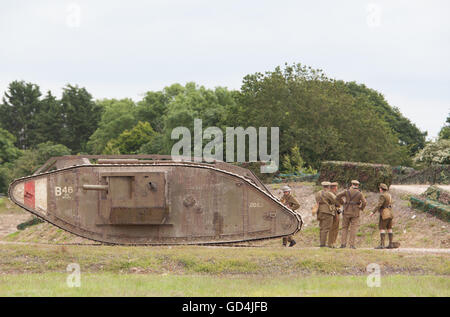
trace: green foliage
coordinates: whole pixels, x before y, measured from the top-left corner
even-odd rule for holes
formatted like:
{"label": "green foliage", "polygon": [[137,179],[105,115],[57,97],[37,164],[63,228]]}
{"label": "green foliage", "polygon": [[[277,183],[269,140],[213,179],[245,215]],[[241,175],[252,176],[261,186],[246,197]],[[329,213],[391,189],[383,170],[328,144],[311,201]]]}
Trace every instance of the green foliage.
{"label": "green foliage", "polygon": [[13,161],[20,156],[21,153],[19,149],[18,149],[14,146],[15,138],[12,134],[5,130],[0,128],[0,165],[4,163],[12,162]]}
{"label": "green foliage", "polygon": [[432,200],[438,201],[443,204],[450,205],[450,192],[443,189],[437,186],[430,186],[423,195],[425,197]]}
{"label": "green foliage", "polygon": [[417,164],[422,164],[426,166],[429,166],[433,164],[450,164],[450,140],[442,139],[435,142],[431,142],[426,145],[425,148],[420,151],[414,158],[414,162]]}
{"label": "green foliage", "polygon": [[137,154],[143,145],[151,143],[156,133],[154,131],[151,126],[148,122],[141,122],[139,121],[137,125],[130,130],[126,130],[117,138],[112,140],[108,143],[106,151],[111,152],[106,154]]}
{"label": "green foliage", "polygon": [[56,156],[71,155],[71,150],[65,146],[60,144],[54,144],[49,141],[49,142],[38,144],[36,147],[29,150],[24,150],[22,155],[16,160],[12,163],[7,164],[2,168],[0,170],[0,176],[3,172],[3,176],[6,180],[8,185],[12,180],[32,174],[49,159]]}
{"label": "green foliage", "polygon": [[382,94],[361,84],[357,84],[356,82],[349,82],[345,84],[351,94],[356,97],[364,96],[368,102],[367,104],[387,122],[389,126],[396,134],[401,144],[405,146],[408,150],[410,155],[417,153],[421,149],[425,146],[427,132],[420,131],[415,124],[411,123],[411,121],[403,116],[398,108],[389,105]]}
{"label": "green foliage", "polygon": [[298,171],[302,171],[304,164],[304,162],[300,154],[299,146],[295,146],[291,149],[290,154],[286,154],[283,156],[282,163],[282,168],[283,166],[282,172],[287,173],[293,173]]}
{"label": "green foliage", "polygon": [[439,139],[441,140],[443,139],[450,140],[450,114],[449,114],[446,120],[446,124],[441,130],[439,134]]}
{"label": "green foliage", "polygon": [[20,81],[15,81],[10,84],[0,107],[0,125],[16,137],[16,146],[22,149],[29,149],[37,144],[49,141],[66,145],[76,153],[84,151],[87,140],[97,127],[102,109],[92,100],[92,96],[84,88],[68,85],[63,89],[62,99],[60,101],[49,92],[42,100],[41,93],[37,85]]}
{"label": "green foliage", "polygon": [[355,96],[350,93],[348,88],[344,83],[329,79],[319,70],[314,70],[299,64],[291,66],[286,65],[284,69],[277,67],[274,71],[263,74],[257,73],[245,77],[238,99],[239,106],[234,110],[233,118],[237,120],[237,124],[244,126],[264,126],[280,128],[280,154],[282,158],[288,154],[293,145],[298,145],[302,150],[302,155],[306,164],[315,168],[319,167],[321,162],[325,160],[343,160],[392,164],[396,165],[408,160],[408,149],[402,147],[397,136],[389,125],[374,108],[372,103],[368,96],[364,94]]}
{"label": "green foliage", "polygon": [[429,213],[445,221],[450,222],[450,205],[441,203],[441,202],[434,200],[426,199],[422,199],[415,197],[410,197],[410,201],[413,208]]}
{"label": "green foliage", "polygon": [[90,93],[89,94],[85,88],[80,88],[76,86],[67,85],[63,90],[63,93],[61,103],[64,115],[64,133],[60,142],[65,145],[75,153],[81,152],[86,150],[86,144],[89,138],[94,132],[96,129],[101,117],[102,107],[94,102]]}
{"label": "green foliage", "polygon": [[3,101],[0,105],[0,125],[16,137],[16,146],[21,149],[26,149],[32,145],[36,137],[36,133],[35,129],[36,125],[36,115],[39,111],[40,107],[40,99],[41,93],[39,87],[31,83],[26,83],[23,81],[14,81],[9,84],[8,89],[3,98]]}
{"label": "green foliage", "polygon": [[17,229],[20,230],[24,230],[28,227],[36,225],[44,222],[45,221],[39,218],[35,217],[32,219],[22,223],[18,225],[17,224]]}
{"label": "green foliage", "polygon": [[342,187],[346,188],[350,186],[352,180],[359,180],[361,189],[371,191],[378,192],[379,184],[384,183],[390,186],[393,178],[392,168],[387,165],[362,163],[348,162],[339,162],[327,161],[322,163],[320,171],[320,176],[318,180],[319,184],[324,181],[338,182]]}
{"label": "green foliage", "polygon": [[[94,154],[102,154],[109,141],[116,138],[124,131],[128,129],[131,129],[136,125],[138,121],[135,117],[136,105],[131,99],[124,99],[120,100],[112,99],[105,99],[98,102],[98,105],[104,109],[97,129],[90,138],[88,144],[88,149]],[[110,151],[112,145],[108,145],[108,151]]]}

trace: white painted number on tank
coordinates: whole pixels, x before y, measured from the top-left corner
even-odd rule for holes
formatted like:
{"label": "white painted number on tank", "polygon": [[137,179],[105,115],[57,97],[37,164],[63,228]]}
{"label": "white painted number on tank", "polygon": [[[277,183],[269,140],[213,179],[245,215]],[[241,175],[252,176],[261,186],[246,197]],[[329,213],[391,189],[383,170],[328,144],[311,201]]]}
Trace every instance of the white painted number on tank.
{"label": "white painted number on tank", "polygon": [[252,208],[258,208],[263,207],[262,203],[258,202],[250,202],[250,203],[249,207]]}
{"label": "white painted number on tank", "polygon": [[73,192],[73,187],[69,186],[66,186],[62,187],[56,186],[55,189],[55,196],[60,197],[58,196],[62,196],[63,199],[71,199],[71,195]]}

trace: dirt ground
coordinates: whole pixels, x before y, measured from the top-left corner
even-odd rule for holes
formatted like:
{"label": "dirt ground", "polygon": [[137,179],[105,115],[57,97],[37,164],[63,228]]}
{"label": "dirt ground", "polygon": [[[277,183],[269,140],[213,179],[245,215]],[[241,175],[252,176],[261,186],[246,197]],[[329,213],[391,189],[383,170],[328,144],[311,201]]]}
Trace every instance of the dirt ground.
{"label": "dirt ground", "polygon": [[[406,192],[415,195],[419,195],[425,192],[429,187],[429,185],[391,185],[391,190]],[[445,190],[450,191],[450,185],[439,185],[437,186]]]}

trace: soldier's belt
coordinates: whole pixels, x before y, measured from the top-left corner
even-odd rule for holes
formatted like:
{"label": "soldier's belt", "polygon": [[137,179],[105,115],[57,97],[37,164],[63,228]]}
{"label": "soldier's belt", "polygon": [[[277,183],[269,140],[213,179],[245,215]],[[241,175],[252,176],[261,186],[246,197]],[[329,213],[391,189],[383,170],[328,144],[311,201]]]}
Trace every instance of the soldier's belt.
{"label": "soldier's belt", "polygon": [[357,202],[349,202],[346,204],[351,205],[358,205],[361,203]]}

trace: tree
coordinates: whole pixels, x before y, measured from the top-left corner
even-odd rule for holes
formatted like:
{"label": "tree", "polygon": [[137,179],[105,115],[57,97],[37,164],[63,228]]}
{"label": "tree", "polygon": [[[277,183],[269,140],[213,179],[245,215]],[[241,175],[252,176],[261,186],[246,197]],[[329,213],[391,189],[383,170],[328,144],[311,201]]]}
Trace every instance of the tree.
{"label": "tree", "polygon": [[431,142],[415,156],[414,161],[417,164],[422,164],[428,166],[435,164],[450,164],[450,140],[442,139],[435,142]]}
{"label": "tree", "polygon": [[5,177],[8,184],[14,179],[22,177],[33,174],[37,169],[43,165],[46,161],[52,157],[59,156],[70,155],[72,151],[65,146],[60,144],[55,144],[49,141],[44,143],[39,144],[32,149],[24,150],[22,155],[17,159],[13,162],[8,164],[4,170],[3,168],[3,177]]}
{"label": "tree", "polygon": [[21,155],[21,151],[14,146],[15,138],[12,134],[5,130],[0,128],[0,193],[6,193],[8,186],[9,182],[8,173],[9,169],[11,166],[13,161],[17,159]]}
{"label": "tree", "polygon": [[0,105],[0,123],[1,127],[8,131],[16,137],[16,146],[21,149],[26,149],[33,145],[36,136],[35,132],[36,122],[35,114],[39,111],[41,93],[39,87],[31,83],[26,83],[23,81],[14,81],[9,84],[8,89],[3,98],[3,102]]}
{"label": "tree", "polygon": [[80,88],[77,86],[67,85],[63,90],[62,98],[61,100],[64,116],[64,130],[61,143],[72,149],[75,154],[86,150],[86,145],[90,137],[96,129],[101,118],[102,111],[102,107],[93,101],[92,96],[85,88]]}
{"label": "tree", "polygon": [[0,165],[5,163],[9,163],[12,162],[20,156],[21,154],[20,150],[18,149],[14,146],[15,138],[12,134],[5,130],[0,128]]}
{"label": "tree", "polygon": [[302,171],[304,165],[304,161],[300,155],[300,151],[298,146],[294,146],[290,151],[290,154],[284,154],[282,162],[283,172],[288,173],[293,173],[297,172]]}
{"label": "tree", "polygon": [[156,134],[148,122],[141,122],[139,121],[137,125],[130,130],[125,130],[119,137],[108,142],[107,147],[107,154],[137,154],[142,146],[151,142]]}
{"label": "tree", "polygon": [[350,93],[344,83],[329,79],[320,71],[299,64],[290,66],[286,64],[284,69],[277,67],[274,71],[249,75],[245,77],[238,99],[239,106],[235,108],[235,113],[233,117],[241,126],[268,127],[280,127],[280,153],[282,157],[289,152],[293,145],[298,145],[302,150],[302,155],[307,165],[312,167],[317,168],[323,160],[347,160],[374,163],[400,164],[408,160],[408,153],[400,147],[398,137],[392,130],[389,125],[374,109],[368,96],[364,94],[356,96]]}
{"label": "tree", "polygon": [[411,155],[416,153],[425,146],[427,133],[419,130],[415,124],[411,123],[411,121],[402,115],[398,108],[390,106],[381,93],[367,87],[363,84],[358,84],[355,82],[350,82],[346,83],[342,82],[348,89],[349,93],[356,97],[361,96],[367,97],[367,104],[372,107],[374,111],[380,115],[384,121],[386,121],[391,128],[395,131],[401,144],[407,147]]}
{"label": "tree", "polygon": [[103,110],[102,116],[97,129],[90,137],[87,145],[89,151],[95,154],[102,154],[109,141],[116,138],[124,131],[128,129],[132,129],[137,123],[138,121],[135,116],[136,106],[134,102],[130,99],[124,99],[120,100],[112,99],[103,99],[97,103]]}
{"label": "tree", "polygon": [[39,112],[36,113],[36,124],[35,128],[36,132],[35,144],[43,143],[49,141],[50,141],[56,144],[64,142],[67,138],[65,130],[65,115],[60,101],[48,91],[46,96],[40,102]]}
{"label": "tree", "polygon": [[450,114],[449,114],[446,121],[446,125],[442,128],[439,134],[439,140],[446,139],[446,140],[450,140]]}

